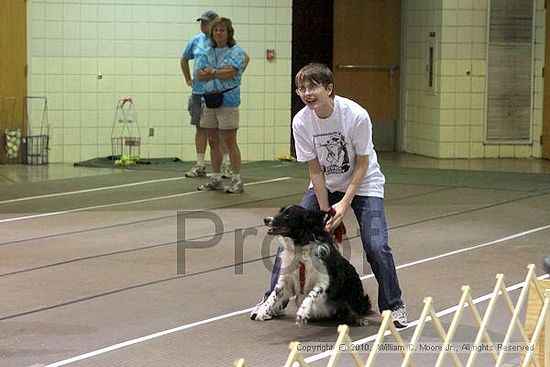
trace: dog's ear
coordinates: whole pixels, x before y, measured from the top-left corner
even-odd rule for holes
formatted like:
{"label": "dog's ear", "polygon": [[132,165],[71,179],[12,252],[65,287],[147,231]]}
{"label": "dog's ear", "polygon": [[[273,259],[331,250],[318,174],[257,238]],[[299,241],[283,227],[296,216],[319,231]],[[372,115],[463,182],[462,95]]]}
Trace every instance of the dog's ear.
{"label": "dog's ear", "polygon": [[309,228],[313,228],[324,227],[325,220],[324,220],[326,212],[307,211],[305,219],[305,225]]}

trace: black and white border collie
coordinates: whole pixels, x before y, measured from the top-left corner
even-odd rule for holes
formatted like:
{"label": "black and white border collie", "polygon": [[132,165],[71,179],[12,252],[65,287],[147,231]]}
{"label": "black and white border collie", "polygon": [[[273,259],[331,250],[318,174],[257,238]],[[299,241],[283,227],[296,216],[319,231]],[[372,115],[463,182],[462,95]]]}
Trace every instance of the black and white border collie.
{"label": "black and white border collie", "polygon": [[283,250],[281,254],[281,271],[276,286],[264,303],[259,307],[256,314],[250,315],[253,320],[269,320],[276,311],[294,295],[298,309],[296,315],[296,324],[306,323],[310,320],[331,319],[355,325],[368,325],[366,317],[373,313],[369,297],[364,292],[361,280],[355,269],[340,253],[334,244],[332,237],[325,229],[326,213],[310,211],[296,205],[290,205],[282,208],[274,217],[266,217],[263,222],[269,227],[268,234],[281,236]]}

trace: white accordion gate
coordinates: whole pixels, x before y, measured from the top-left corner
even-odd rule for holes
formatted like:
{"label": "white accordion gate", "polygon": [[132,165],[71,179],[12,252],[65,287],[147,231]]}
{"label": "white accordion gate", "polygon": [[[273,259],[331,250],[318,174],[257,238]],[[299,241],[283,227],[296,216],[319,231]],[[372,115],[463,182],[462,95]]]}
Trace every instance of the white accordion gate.
{"label": "white accordion gate", "polygon": [[[397,349],[401,355],[401,367],[415,366],[415,353],[426,324],[431,321],[440,339],[440,347],[434,367],[442,366],[446,359],[450,360],[455,367],[471,367],[476,365],[476,359],[479,354],[479,348],[472,348],[465,363],[460,360],[452,343],[467,308],[469,309],[478,329],[475,339],[471,341],[473,346],[488,345],[495,345],[495,341],[491,339],[487,328],[493,316],[498,299],[503,298],[511,317],[504,339],[498,341],[499,348],[488,350],[492,357],[495,367],[503,366],[505,356],[510,351],[512,337],[515,332],[519,332],[524,350],[521,363],[521,367],[550,367],[550,281],[540,281],[536,278],[535,265],[529,264],[527,276],[518,300],[515,306],[505,284],[504,274],[497,274],[496,283],[482,318],[471,295],[471,286],[463,286],[461,297],[448,330],[445,330],[433,306],[433,299],[429,297],[425,298],[422,312],[410,341],[405,342],[393,324],[390,311],[383,311],[380,327],[366,361],[363,360],[349,334],[349,328],[346,324],[338,326],[338,337],[331,351],[327,367],[336,367],[341,353],[349,353],[356,367],[373,367],[380,352],[380,347],[388,335],[392,336]],[[290,342],[290,352],[283,367],[310,367],[299,349],[300,342]],[[234,367],[246,367],[244,359],[240,359],[234,362]],[[520,322],[520,314],[525,308],[526,314],[525,323]]]}

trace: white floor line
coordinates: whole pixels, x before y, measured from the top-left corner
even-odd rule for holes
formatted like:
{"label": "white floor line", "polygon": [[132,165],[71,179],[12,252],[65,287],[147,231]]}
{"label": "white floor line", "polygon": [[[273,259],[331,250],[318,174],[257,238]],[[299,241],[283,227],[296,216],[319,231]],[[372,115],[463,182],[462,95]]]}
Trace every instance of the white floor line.
{"label": "white floor line", "polygon": [[[461,253],[489,246],[534,233],[545,230],[550,229],[550,225],[546,225],[522,232],[485,243],[461,249],[449,252],[439,255],[427,258],[404,264],[400,265],[396,267],[397,270],[409,267],[423,263],[439,259]],[[369,278],[374,277],[374,274],[369,274],[361,277],[362,280]]]}
{"label": "white floor line", "polygon": [[[208,191],[196,191],[188,192],[155,197],[122,202],[97,205],[93,206],[83,207],[60,211],[37,214],[3,219],[0,220],[0,224],[5,223],[38,218],[65,214],[90,210],[102,209],[104,208],[121,206],[146,202],[186,196],[204,193]],[[282,177],[274,179],[259,181],[245,184],[245,186],[251,186],[256,185],[276,182],[290,179],[290,177]]]}
{"label": "white floor line", "polygon": [[[328,351],[321,353],[304,358],[307,363],[309,363],[321,360],[330,357],[332,351]],[[370,336],[360,339],[353,341],[353,345],[361,345],[375,340],[378,334],[375,334]],[[443,316],[454,313],[458,310],[458,306],[454,306],[435,313],[440,318]],[[476,304],[483,302],[491,298],[493,294],[491,293],[479,297],[473,300],[473,303]],[[525,282],[521,282],[505,288],[509,292],[522,288]],[[418,324],[418,320],[409,323],[409,325],[405,328],[399,329],[400,331],[408,329],[414,327]],[[549,277],[549,274],[545,274],[538,277],[539,280],[544,279]],[[391,332],[387,331],[384,336],[388,336]],[[426,319],[431,321],[431,316]]]}
{"label": "white floor line", "polygon": [[80,194],[115,189],[131,187],[150,184],[164,182],[187,179],[188,178],[182,177],[175,177],[173,178],[168,178],[153,180],[143,181],[125,184],[115,185],[89,189],[80,190],[64,192],[48,194],[25,197],[0,201],[0,204],[5,204],[24,201],[32,200],[55,197]]}
{"label": "white floor line", "polygon": [[122,348],[159,337],[209,323],[221,320],[252,311],[252,307],[248,309],[234,312],[222,315],[216,317],[177,327],[141,337],[100,349],[68,359],[43,366],[44,367],[56,367],[66,365],[72,363],[95,356],[113,351]]}
{"label": "white floor line", "polygon": [[[65,365],[122,348],[128,346],[183,330],[203,325],[230,317],[245,314],[251,311],[252,308],[242,310],[233,312],[193,323],[180,326],[153,334],[134,339],[107,347],[44,366],[45,367],[56,367]],[[549,225],[522,232],[486,243],[447,253],[425,259],[404,264],[396,267],[398,269],[405,268],[459,253],[476,249],[494,244],[498,244],[507,240],[537,232],[544,229],[550,228]],[[309,362],[314,361],[328,357],[328,354],[322,353],[305,359]],[[361,344],[375,339],[376,335],[373,335],[355,342]],[[458,306],[455,306],[439,312],[438,316],[448,314]],[[477,303],[489,298],[492,293],[476,298]],[[509,287],[507,289],[516,289],[522,286],[523,282]],[[417,320],[409,323],[408,327],[400,330],[404,330],[417,324]],[[366,279],[374,276],[371,274],[361,277],[361,279]],[[537,279],[543,279],[548,277],[547,273]],[[318,356],[323,356],[316,359],[312,359]]]}

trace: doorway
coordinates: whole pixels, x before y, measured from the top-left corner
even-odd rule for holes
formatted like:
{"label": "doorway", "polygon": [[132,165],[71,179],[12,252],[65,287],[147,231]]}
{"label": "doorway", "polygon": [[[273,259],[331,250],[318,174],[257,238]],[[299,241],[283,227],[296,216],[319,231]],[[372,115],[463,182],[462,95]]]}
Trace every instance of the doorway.
{"label": "doorway", "polygon": [[399,97],[400,83],[400,27],[401,7],[400,0],[334,0],[334,22],[333,65],[336,94],[352,99],[366,108],[370,115],[373,125],[373,139],[377,151],[396,151],[398,146]]}
{"label": "doorway", "polygon": [[545,20],[546,26],[546,38],[544,74],[543,101],[543,121],[541,141],[542,158],[546,159],[550,159],[550,75],[550,17],[547,11]]}
{"label": "doorway", "polygon": [[[6,153],[4,148],[5,144],[5,137],[4,132],[6,128],[15,129],[19,128],[24,134],[23,117],[22,119],[23,103],[23,99],[27,92],[26,69],[26,1],[22,0],[2,0],[0,3],[0,51],[0,103],[0,162],[4,162]],[[12,113],[15,107],[15,117]]]}

